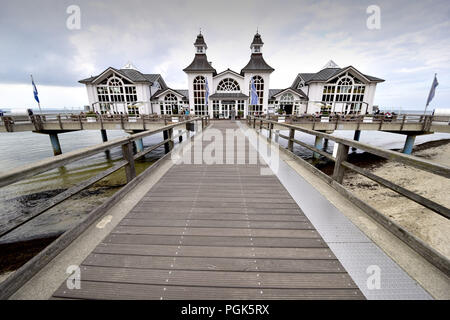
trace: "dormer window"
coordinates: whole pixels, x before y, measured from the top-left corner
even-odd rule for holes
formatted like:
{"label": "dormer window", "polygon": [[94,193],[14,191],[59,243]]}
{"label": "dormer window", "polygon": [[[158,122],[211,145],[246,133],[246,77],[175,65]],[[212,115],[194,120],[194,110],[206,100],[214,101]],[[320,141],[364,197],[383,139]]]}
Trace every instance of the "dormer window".
{"label": "dormer window", "polygon": [[305,82],[303,81],[304,80],[300,81],[297,87],[297,89],[300,89],[304,87],[305,86]]}

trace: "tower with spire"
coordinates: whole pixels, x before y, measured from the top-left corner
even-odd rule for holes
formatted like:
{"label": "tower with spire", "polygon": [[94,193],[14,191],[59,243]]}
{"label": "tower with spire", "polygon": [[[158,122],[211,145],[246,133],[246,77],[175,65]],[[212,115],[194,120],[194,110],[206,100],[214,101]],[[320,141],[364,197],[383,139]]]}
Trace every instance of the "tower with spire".
{"label": "tower with spire", "polygon": [[254,111],[250,113],[257,112],[267,113],[268,106],[270,81],[270,75],[275,69],[270,66],[263,58],[262,49],[264,43],[258,31],[257,31],[250,46],[251,52],[251,56],[249,61],[245,67],[241,70],[241,74],[244,76],[244,80],[249,89],[249,94],[252,79],[254,79],[260,104],[256,107],[248,108]]}
{"label": "tower with spire", "polygon": [[[201,104],[200,99],[198,96],[200,91],[204,91],[207,84],[210,89],[213,83],[213,78],[218,72],[213,68],[206,55],[207,45],[201,32],[200,31],[194,43],[195,51],[195,56],[190,65],[182,70],[188,75],[188,81],[189,99],[191,106],[191,110],[200,115],[212,114],[212,106],[209,100],[207,106]],[[204,85],[198,85],[198,81],[200,79],[204,79]],[[200,94],[201,95],[205,96],[205,91]],[[195,81],[197,85],[193,85]]]}

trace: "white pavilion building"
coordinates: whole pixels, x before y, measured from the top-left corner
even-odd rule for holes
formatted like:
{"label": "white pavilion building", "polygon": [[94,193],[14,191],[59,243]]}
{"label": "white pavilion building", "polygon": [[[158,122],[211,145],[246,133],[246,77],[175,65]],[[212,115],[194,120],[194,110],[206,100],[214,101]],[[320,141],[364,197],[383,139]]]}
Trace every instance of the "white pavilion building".
{"label": "white pavilion building", "polygon": [[[264,44],[259,33],[256,33],[250,46],[251,54],[249,62],[238,72],[228,69],[219,73],[213,68],[206,55],[207,46],[202,34],[198,35],[194,44],[195,56],[191,64],[183,70],[188,76],[188,89],[173,89],[168,87],[160,74],[143,74],[130,63],[120,69],[110,67],[97,76],[79,81],[86,85],[90,107],[94,111],[101,113],[134,114],[178,114],[187,109],[194,115],[209,115],[213,118],[229,118],[231,110],[235,109],[237,115],[245,118],[248,115],[258,115],[283,111],[287,114],[297,115],[330,112],[364,114],[372,113],[376,85],[384,80],[364,74],[352,66],[340,68],[332,60],[321,70],[315,73],[299,73],[290,87],[282,89],[270,89],[270,77],[274,70],[263,58],[262,49]],[[251,79],[255,84],[258,101],[257,105],[250,105]],[[206,100],[207,89],[209,93],[208,104]]]}

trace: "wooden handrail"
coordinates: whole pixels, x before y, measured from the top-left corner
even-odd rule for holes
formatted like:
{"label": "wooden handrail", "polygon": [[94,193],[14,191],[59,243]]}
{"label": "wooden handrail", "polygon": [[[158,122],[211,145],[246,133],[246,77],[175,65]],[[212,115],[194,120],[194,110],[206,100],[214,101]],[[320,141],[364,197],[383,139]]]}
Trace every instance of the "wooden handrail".
{"label": "wooden handrail", "polygon": [[116,147],[121,146],[128,143],[163,131],[172,129],[175,127],[194,121],[201,119],[202,118],[194,118],[189,120],[165,126],[151,131],[147,131],[135,134],[128,137],[115,139],[98,145],[88,147],[45,159],[38,162],[13,169],[6,173],[0,174],[0,188],[8,185],[49,170],[57,168],[71,162],[73,162]]}
{"label": "wooden handrail", "polygon": [[323,138],[351,147],[366,151],[386,159],[406,164],[417,168],[426,171],[448,178],[450,178],[450,168],[444,165],[439,164],[420,158],[410,155],[408,155],[393,151],[384,149],[359,142],[356,141],[338,137],[328,134],[303,128],[297,126],[273,121],[265,119],[261,119],[265,122],[269,122],[280,126]]}

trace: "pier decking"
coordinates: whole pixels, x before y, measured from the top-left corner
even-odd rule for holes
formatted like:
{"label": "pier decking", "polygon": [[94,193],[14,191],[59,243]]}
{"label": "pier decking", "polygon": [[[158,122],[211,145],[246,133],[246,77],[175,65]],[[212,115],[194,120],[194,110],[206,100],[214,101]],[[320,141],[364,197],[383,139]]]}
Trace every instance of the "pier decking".
{"label": "pier decking", "polygon": [[[327,245],[275,176],[265,176],[260,174],[263,163],[252,165],[248,164],[236,165],[174,165],[107,237],[95,249],[81,265],[82,281],[80,290],[68,290],[65,283],[53,294],[54,298],[114,299],[364,299],[361,292]],[[238,128],[232,122],[214,124],[214,129]],[[244,150],[235,150],[238,158],[248,153],[249,142]]]}
{"label": "pier decking", "polygon": [[[1,234],[7,233],[88,186],[124,167],[127,183],[120,191],[90,213],[85,220],[62,235],[53,243],[0,284],[0,298],[30,299],[235,299],[430,299],[425,287],[438,297],[447,298],[450,286],[448,259],[399,225],[353,195],[342,186],[345,170],[353,170],[448,219],[449,209],[347,162],[349,148],[354,147],[411,167],[449,178],[450,168],[423,159],[310,130],[259,118],[251,118],[246,122],[216,121],[211,124],[208,117],[202,117],[148,131],[44,160],[35,164],[15,170],[0,177],[0,187],[120,145],[124,159],[110,169],[57,196],[12,227],[5,227]],[[329,177],[291,152],[295,142],[335,162],[333,175]],[[338,146],[336,156],[294,138],[297,130],[315,136],[317,141],[331,138]],[[138,176],[133,161],[163,145],[168,153]],[[165,140],[133,155],[132,142],[162,132]],[[73,265],[80,268],[81,287],[68,289]],[[328,187],[326,195],[313,185],[319,183],[294,167],[293,162],[300,165]],[[377,267],[381,272],[381,288],[372,288],[368,281]],[[278,138],[287,139],[289,146],[278,154]],[[276,131],[277,125],[290,132],[288,137]],[[183,140],[183,133],[173,134],[184,127],[187,140]],[[354,211],[350,216],[342,213],[350,209]],[[174,148],[174,140],[181,142]],[[372,226],[366,230],[368,221]]]}

